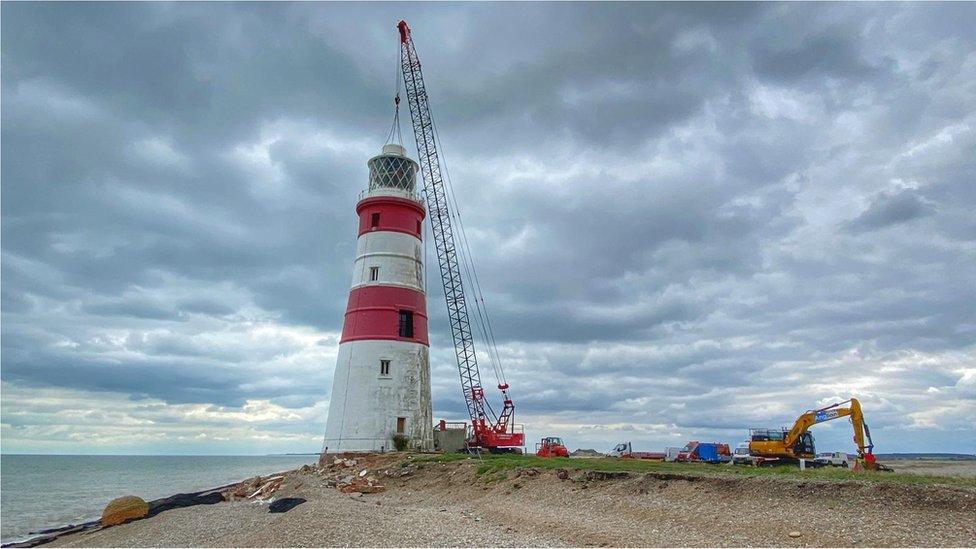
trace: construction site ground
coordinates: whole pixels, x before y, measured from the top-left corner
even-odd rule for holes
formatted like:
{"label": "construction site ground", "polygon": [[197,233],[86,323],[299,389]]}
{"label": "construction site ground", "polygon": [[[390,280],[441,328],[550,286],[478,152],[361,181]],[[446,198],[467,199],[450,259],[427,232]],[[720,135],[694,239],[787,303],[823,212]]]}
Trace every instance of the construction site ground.
{"label": "construction site ground", "polygon": [[[943,475],[926,474],[924,464],[915,463],[912,472],[851,472],[835,469],[805,471],[697,464],[679,464],[610,459],[542,459],[529,456],[498,456],[471,458],[453,455],[383,454],[347,460],[329,460],[322,466],[289,472],[281,479],[257,480],[228,491],[230,501],[166,511],[154,517],[96,531],[69,535],[53,541],[52,546],[798,546],[973,546],[976,542],[976,475],[947,473],[943,462],[930,467]],[[269,500],[298,496],[308,501],[284,513],[268,513]],[[972,462],[952,463],[948,468],[973,472]],[[247,494],[255,486],[272,493]]]}

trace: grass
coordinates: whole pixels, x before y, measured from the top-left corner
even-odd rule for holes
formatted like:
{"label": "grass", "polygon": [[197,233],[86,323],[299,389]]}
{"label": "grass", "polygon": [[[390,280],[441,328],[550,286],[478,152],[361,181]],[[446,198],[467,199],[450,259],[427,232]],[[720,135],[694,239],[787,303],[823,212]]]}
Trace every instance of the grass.
{"label": "grass", "polygon": [[797,467],[789,466],[759,467],[720,465],[697,463],[674,463],[644,460],[609,458],[579,459],[567,458],[542,458],[531,455],[491,455],[471,456],[464,454],[422,454],[408,458],[411,463],[448,463],[460,461],[477,462],[476,474],[491,482],[504,478],[506,472],[513,469],[533,467],[543,469],[567,469],[573,471],[625,471],[637,473],[656,473],[730,478],[747,477],[838,482],[851,482],[908,485],[942,485],[976,489],[976,479],[961,477],[952,477],[891,472],[854,472],[844,469],[829,467],[800,471]]}

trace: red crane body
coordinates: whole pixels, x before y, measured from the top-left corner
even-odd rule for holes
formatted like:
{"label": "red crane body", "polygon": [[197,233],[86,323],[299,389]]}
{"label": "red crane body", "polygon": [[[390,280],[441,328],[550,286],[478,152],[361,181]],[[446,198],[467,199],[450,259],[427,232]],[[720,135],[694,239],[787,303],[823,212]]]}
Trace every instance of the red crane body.
{"label": "red crane body", "polygon": [[508,393],[509,385],[501,378],[498,385],[503,397],[503,409],[496,416],[486,400],[481,381],[463,286],[447,193],[441,173],[441,163],[437,150],[437,141],[418,55],[408,25],[402,19],[398,25],[400,38],[401,67],[417,148],[418,158],[424,183],[424,194],[443,284],[461,382],[462,392],[472,424],[467,443],[468,448],[482,448],[491,451],[511,451],[524,445],[524,434],[514,423],[514,404]]}

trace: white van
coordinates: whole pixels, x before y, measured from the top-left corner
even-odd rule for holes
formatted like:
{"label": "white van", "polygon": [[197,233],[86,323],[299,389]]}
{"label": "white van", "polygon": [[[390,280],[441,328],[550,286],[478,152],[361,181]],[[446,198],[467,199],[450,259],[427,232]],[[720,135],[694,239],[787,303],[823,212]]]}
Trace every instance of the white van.
{"label": "white van", "polygon": [[841,452],[818,453],[814,461],[817,465],[824,466],[849,467],[849,457],[847,453]]}
{"label": "white van", "polygon": [[754,464],[749,450],[749,446],[747,442],[739,444],[733,451],[732,459],[732,463],[736,465],[749,465]]}

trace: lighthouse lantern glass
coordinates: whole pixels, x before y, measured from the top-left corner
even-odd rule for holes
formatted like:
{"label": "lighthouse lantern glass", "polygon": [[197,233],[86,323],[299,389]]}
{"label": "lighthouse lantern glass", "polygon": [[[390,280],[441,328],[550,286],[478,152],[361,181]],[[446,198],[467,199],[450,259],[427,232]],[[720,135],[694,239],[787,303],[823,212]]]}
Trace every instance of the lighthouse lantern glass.
{"label": "lighthouse lantern glass", "polygon": [[395,189],[410,192],[414,192],[416,181],[416,164],[408,158],[402,156],[388,155],[380,155],[369,160],[368,164],[369,170],[369,191],[380,189]]}

